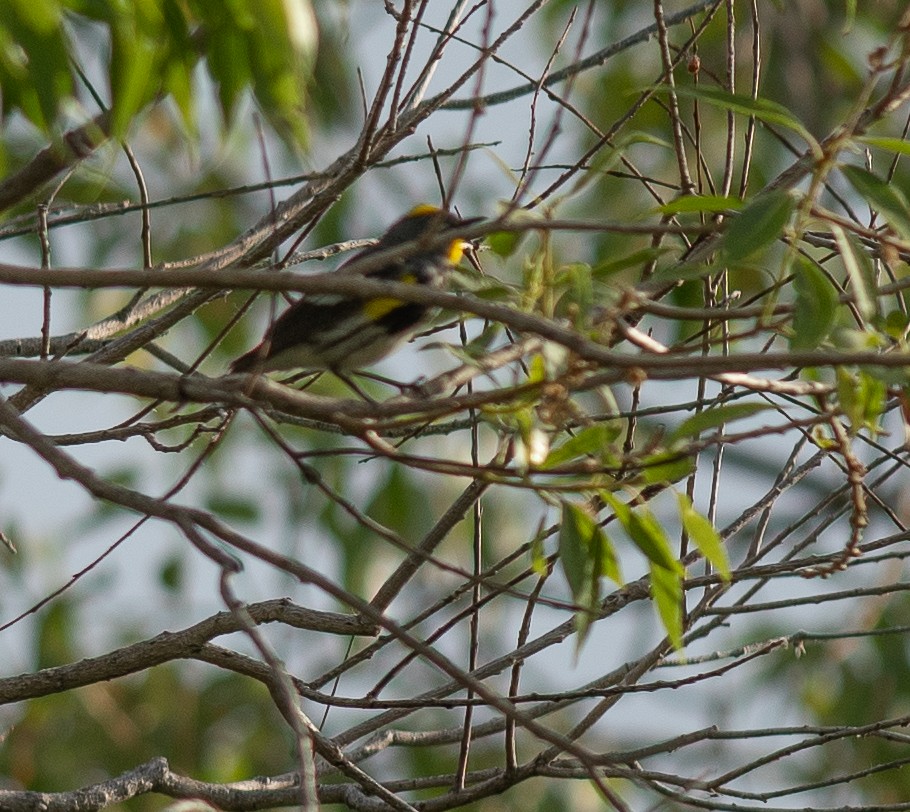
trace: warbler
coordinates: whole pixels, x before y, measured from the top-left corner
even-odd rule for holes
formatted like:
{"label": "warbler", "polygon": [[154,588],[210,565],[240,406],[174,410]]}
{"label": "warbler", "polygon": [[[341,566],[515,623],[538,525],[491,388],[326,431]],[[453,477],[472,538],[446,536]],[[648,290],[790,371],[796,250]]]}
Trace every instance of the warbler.
{"label": "warbler", "polygon": [[[362,299],[334,294],[307,294],[287,309],[272,325],[260,345],[235,360],[230,372],[262,372],[291,369],[356,370],[380,360],[413,335],[427,319],[431,308],[389,296]],[[365,278],[439,287],[443,284],[446,272],[460,261],[465,245],[457,230],[482,218],[465,220],[432,205],[419,205],[393,224],[374,245],[362,251],[338,269],[341,273],[352,263],[379,252],[412,242],[417,242],[416,252],[365,272]],[[434,242],[421,251],[420,240]]]}

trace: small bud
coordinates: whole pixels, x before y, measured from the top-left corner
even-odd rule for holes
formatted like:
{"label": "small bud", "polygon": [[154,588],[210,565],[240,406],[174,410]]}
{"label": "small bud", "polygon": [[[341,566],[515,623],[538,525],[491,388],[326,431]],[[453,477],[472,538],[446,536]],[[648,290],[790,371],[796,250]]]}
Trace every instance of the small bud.
{"label": "small bud", "polygon": [[882,70],[885,64],[888,51],[887,46],[881,46],[870,53],[868,57],[868,61],[870,68],[874,71],[878,71]]}

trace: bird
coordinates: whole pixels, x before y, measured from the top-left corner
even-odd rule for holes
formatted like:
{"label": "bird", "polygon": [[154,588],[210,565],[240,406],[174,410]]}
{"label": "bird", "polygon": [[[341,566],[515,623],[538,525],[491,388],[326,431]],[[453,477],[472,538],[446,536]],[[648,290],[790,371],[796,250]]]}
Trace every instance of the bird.
{"label": "bird", "polygon": [[[321,293],[306,295],[286,309],[269,329],[259,345],[232,362],[230,373],[265,372],[296,369],[341,371],[362,369],[382,359],[411,337],[426,321],[432,308],[415,302],[408,302],[389,296],[359,298],[338,294]],[[389,227],[376,243],[360,252],[336,271],[343,272],[350,265],[380,252],[416,242],[416,250],[363,273],[369,279],[442,287],[448,270],[458,264],[467,245],[459,235],[460,230],[482,218],[464,219],[436,206],[424,204],[415,207]]]}

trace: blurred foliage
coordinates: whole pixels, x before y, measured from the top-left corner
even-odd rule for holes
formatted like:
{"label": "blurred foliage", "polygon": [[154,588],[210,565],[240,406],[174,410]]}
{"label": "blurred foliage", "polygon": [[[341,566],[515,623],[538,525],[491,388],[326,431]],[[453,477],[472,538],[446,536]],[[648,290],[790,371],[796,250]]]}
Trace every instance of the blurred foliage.
{"label": "blurred foliage", "polygon": [[[294,768],[293,746],[265,688],[256,682],[201,666],[196,674],[173,662],[137,675],[27,702],[0,744],[0,768],[4,787],[41,787],[48,791],[66,791],[78,784],[101,781],[166,752],[173,770],[209,781],[235,781],[259,774],[277,774]],[[36,637],[36,666],[47,667],[74,661],[84,656],[74,638],[82,608],[68,600],[58,600],[41,615]],[[145,796],[131,800],[121,808],[139,812],[163,809],[167,801],[161,797]]]}
{"label": "blurred foliage", "polygon": [[[799,647],[798,655],[780,658],[759,676],[759,680],[786,683],[813,724],[835,727],[846,725],[862,727],[871,721],[905,717],[910,698],[910,652],[906,640],[906,620],[910,604],[906,594],[871,604],[848,625],[848,630],[858,632],[857,636],[831,641],[809,639]],[[808,758],[794,778],[807,782],[831,780],[834,776],[852,772],[858,765],[899,763],[906,758],[906,747],[902,737],[872,733],[842,737],[824,759]],[[910,796],[910,776],[905,768],[871,772],[856,781],[869,801],[882,804],[898,804]],[[767,630],[772,638],[775,630]]]}
{"label": "blurred foliage", "polygon": [[199,61],[203,62],[214,84],[224,121],[232,122],[244,91],[251,90],[269,121],[295,143],[306,143],[306,85],[310,81],[318,47],[317,22],[308,0],[233,0],[229,3],[212,3],[201,0],[140,0],[114,3],[101,0],[9,0],[0,19],[0,83],[3,115],[18,111],[46,134],[59,133],[69,106],[78,100],[82,54],[77,44],[85,26],[97,26],[108,46],[104,68],[111,115],[111,131],[115,138],[123,137],[139,112],[162,94],[174,102],[190,135],[196,133],[198,104],[195,95],[193,73]]}

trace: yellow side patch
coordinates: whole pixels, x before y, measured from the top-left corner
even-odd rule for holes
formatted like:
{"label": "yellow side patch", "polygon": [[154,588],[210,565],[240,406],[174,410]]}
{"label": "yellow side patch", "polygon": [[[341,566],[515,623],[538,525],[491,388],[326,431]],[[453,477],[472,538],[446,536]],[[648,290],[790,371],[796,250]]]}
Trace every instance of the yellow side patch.
{"label": "yellow side patch", "polygon": [[407,215],[409,217],[428,215],[437,213],[441,211],[438,207],[430,204],[419,204],[410,210]]}
{"label": "yellow side patch", "polygon": [[461,261],[463,254],[465,243],[462,239],[456,239],[449,245],[448,258],[451,264],[456,265]]}
{"label": "yellow side patch", "polygon": [[391,297],[384,297],[367,300],[363,306],[364,313],[370,321],[378,320],[404,304],[402,301]]}

